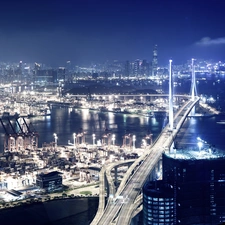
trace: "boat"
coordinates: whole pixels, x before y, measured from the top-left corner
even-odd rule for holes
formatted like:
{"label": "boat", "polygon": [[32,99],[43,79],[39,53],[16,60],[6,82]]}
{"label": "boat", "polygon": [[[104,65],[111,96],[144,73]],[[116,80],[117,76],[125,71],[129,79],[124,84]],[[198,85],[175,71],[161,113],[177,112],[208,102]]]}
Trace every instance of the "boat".
{"label": "boat", "polygon": [[147,117],[154,117],[154,112],[150,111],[150,112],[143,113],[144,116]]}
{"label": "boat", "polygon": [[121,113],[121,108],[114,108],[111,110],[115,113]]}
{"label": "boat", "polygon": [[51,113],[50,109],[46,109],[48,108],[45,109],[36,111],[36,112],[29,113],[27,116],[28,118],[32,117],[43,116],[47,116],[51,115]]}
{"label": "boat", "polygon": [[129,114],[133,113],[129,110],[131,109],[123,108],[125,109],[121,109],[121,112],[125,114]]}

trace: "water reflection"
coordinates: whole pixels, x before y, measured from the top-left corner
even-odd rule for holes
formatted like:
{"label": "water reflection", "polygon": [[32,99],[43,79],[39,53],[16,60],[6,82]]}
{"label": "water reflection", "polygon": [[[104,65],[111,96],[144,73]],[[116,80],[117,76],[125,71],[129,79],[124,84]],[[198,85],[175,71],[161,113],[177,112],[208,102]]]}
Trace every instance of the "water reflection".
{"label": "water reflection", "polygon": [[146,134],[150,132],[153,133],[153,139],[157,137],[157,136],[161,131],[164,119],[165,118],[149,118],[142,116],[127,114],[115,114],[111,112],[107,113],[101,113],[96,111],[86,110],[77,110],[69,108],[61,108],[53,107],[52,112],[51,118],[47,120],[42,118],[31,118],[30,120],[33,124],[35,128],[39,133],[40,136],[39,141],[39,147],[44,142],[48,143],[53,141],[53,133],[57,133],[58,137],[58,144],[65,145],[71,138],[73,133],[85,132],[85,138],[87,143],[92,144],[92,134],[96,134],[96,140],[102,139],[102,137],[107,131],[116,135],[116,143],[114,144],[122,145],[123,141],[122,138],[125,134],[129,134],[136,135],[136,145],[138,148],[141,144],[141,141]]}

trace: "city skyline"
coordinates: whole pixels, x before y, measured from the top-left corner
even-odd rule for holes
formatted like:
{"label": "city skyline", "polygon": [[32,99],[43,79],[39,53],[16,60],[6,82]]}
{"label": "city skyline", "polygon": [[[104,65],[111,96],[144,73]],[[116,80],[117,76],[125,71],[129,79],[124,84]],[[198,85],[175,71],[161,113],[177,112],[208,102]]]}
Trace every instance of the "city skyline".
{"label": "city skyline", "polygon": [[182,63],[191,58],[213,58],[216,60],[224,60],[225,56],[224,52],[225,48],[225,32],[222,28],[225,21],[225,17],[223,11],[225,4],[223,0],[210,0],[206,2],[201,1],[187,0],[181,2],[177,0],[167,1],[162,0],[158,1],[129,1],[125,0],[121,2],[117,0],[113,1],[92,0],[60,1],[45,1],[41,0],[37,3],[32,3],[26,0],[22,1],[11,0],[3,3],[1,7],[0,21],[0,47],[1,51],[0,56],[0,61],[36,61],[54,65],[62,65],[69,60],[75,64],[101,63],[105,61],[114,59],[125,60],[145,59],[151,62],[152,58],[154,45],[158,44],[158,58],[159,64],[167,64],[169,58],[171,58],[178,63]]}

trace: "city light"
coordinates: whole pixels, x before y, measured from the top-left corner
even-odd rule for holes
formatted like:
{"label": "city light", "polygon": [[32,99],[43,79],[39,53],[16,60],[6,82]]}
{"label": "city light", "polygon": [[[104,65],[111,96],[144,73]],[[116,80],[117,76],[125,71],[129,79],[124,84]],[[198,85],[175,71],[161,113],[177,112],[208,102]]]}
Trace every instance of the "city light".
{"label": "city light", "polygon": [[133,150],[135,150],[135,146],[136,136],[134,134],[132,137],[133,146]]}
{"label": "city light", "polygon": [[145,149],[147,145],[147,143],[145,139],[144,139],[142,139],[142,145]]}
{"label": "city light", "polygon": [[197,144],[200,152],[202,148],[206,143],[207,145],[207,142],[203,140],[199,137],[197,137],[198,143]]}
{"label": "city light", "polygon": [[199,141],[197,144],[198,144],[199,151],[201,151],[203,144],[203,143]]}
{"label": "city light", "polygon": [[53,134],[54,137],[55,147],[57,147],[57,143],[58,137],[56,133]]}
{"label": "city light", "polygon": [[95,143],[96,135],[94,134],[92,134],[93,144],[94,147]]}
{"label": "city light", "polygon": [[113,147],[115,144],[115,134],[113,134],[112,137]]}
{"label": "city light", "polygon": [[76,145],[76,133],[73,133],[74,144],[74,148]]}

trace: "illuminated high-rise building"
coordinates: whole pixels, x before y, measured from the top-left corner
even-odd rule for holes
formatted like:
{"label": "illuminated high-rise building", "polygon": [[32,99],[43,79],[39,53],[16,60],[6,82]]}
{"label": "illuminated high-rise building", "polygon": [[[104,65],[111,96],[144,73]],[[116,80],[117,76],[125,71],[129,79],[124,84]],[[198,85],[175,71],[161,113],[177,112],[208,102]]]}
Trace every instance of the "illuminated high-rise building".
{"label": "illuminated high-rise building", "polygon": [[35,62],[34,69],[34,74],[37,74],[37,71],[41,69],[41,65],[40,64]]}
{"label": "illuminated high-rise building", "polygon": [[17,66],[17,67],[14,71],[16,76],[15,77],[16,80],[21,81],[22,80],[23,68],[23,64],[21,60],[18,65]]}
{"label": "illuminated high-rise building", "polygon": [[130,72],[131,66],[129,61],[126,61],[125,64],[125,68],[124,73],[125,77],[129,77],[130,76]]}
{"label": "illuminated high-rise building", "polygon": [[213,149],[197,150],[186,150],[184,151],[178,150],[171,153],[167,153],[163,154],[162,162],[163,164],[163,179],[161,180],[151,181],[146,183],[143,189],[143,225],[160,224],[168,224],[173,225],[182,224],[189,225],[196,224],[200,225],[211,224],[221,224],[225,222],[225,157],[223,153]]}
{"label": "illuminated high-rise building", "polygon": [[145,77],[148,77],[149,75],[149,62],[148,64],[147,60],[143,60],[141,66],[141,75]]}
{"label": "illuminated high-rise building", "polygon": [[59,67],[57,71],[57,80],[59,81],[63,81],[64,83],[65,79],[66,73],[66,68],[64,67]]}
{"label": "illuminated high-rise building", "polygon": [[152,76],[155,76],[157,73],[158,62],[158,58],[157,45],[155,45],[153,51],[152,67]]}
{"label": "illuminated high-rise building", "polygon": [[141,62],[138,58],[136,61],[135,59],[134,66],[134,76],[136,77],[140,76],[140,66]]}

